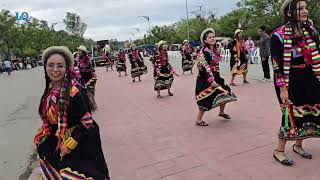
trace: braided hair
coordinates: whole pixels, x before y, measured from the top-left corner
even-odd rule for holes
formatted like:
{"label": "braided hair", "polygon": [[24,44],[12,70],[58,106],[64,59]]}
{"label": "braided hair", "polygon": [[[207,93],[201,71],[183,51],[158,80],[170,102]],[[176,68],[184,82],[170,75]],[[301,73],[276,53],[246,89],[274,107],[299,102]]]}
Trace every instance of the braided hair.
{"label": "braided hair", "polygon": [[[57,105],[58,111],[56,112],[65,112],[70,102],[70,92],[73,76],[69,69],[70,66],[69,61],[66,61],[66,66],[68,67],[66,73],[62,87],[60,93],[60,95],[57,101],[58,102]],[[44,65],[45,77],[46,83],[44,92],[41,98],[40,104],[39,107],[39,112],[40,117],[43,117],[42,107],[43,105],[43,99],[50,93],[51,87],[51,82],[52,82],[49,77],[46,70],[47,60],[44,60]],[[47,56],[48,58],[47,59],[56,54],[60,55],[61,56],[65,59],[67,58],[64,53],[58,52],[52,52]]]}

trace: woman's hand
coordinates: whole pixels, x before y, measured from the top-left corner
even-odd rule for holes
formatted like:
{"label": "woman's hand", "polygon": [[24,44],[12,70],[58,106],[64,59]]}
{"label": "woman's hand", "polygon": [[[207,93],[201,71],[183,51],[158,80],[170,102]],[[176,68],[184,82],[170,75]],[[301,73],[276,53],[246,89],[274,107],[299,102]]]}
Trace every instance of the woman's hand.
{"label": "woman's hand", "polygon": [[211,86],[215,88],[217,88],[219,86],[215,81],[211,83]]}
{"label": "woman's hand", "polygon": [[71,153],[71,151],[68,147],[67,148],[65,144],[62,144],[60,148],[60,156],[61,160],[67,155],[70,153]]}

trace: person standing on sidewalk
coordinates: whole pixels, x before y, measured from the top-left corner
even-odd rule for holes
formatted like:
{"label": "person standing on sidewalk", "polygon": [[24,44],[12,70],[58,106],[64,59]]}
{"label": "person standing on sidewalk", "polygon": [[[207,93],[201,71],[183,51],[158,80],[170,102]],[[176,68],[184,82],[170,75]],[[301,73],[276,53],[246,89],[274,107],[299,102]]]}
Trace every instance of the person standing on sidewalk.
{"label": "person standing on sidewalk", "polygon": [[231,89],[225,84],[225,80],[220,76],[219,70],[219,66],[220,56],[216,48],[216,44],[215,33],[214,29],[208,28],[202,32],[200,40],[203,45],[203,47],[198,54],[196,62],[199,72],[196,83],[195,96],[199,110],[197,117],[196,124],[198,126],[208,126],[208,124],[204,121],[202,119],[205,112],[217,107],[220,107],[220,111],[219,116],[228,119],[232,119],[229,115],[224,112],[226,104],[233,101],[237,101],[235,94],[231,92]]}
{"label": "person standing on sidewalk", "polygon": [[9,76],[11,74],[12,66],[11,62],[9,60],[5,60],[4,62],[4,66],[5,70],[8,74]]}
{"label": "person standing on sidewalk", "polygon": [[255,46],[254,41],[253,41],[251,36],[249,36],[247,41],[245,42],[245,46],[248,52],[249,58],[250,63],[253,64],[253,56],[254,48]]}
{"label": "person standing on sidewalk", "polygon": [[243,75],[243,83],[249,84],[248,83],[250,82],[247,81],[248,65],[248,53],[245,47],[245,44],[243,36],[243,31],[239,29],[237,29],[234,35],[235,39],[232,44],[233,46],[231,50],[231,54],[230,67],[232,76],[230,85],[232,86],[236,86],[236,84],[234,82],[236,75]]}
{"label": "person standing on sidewalk", "polygon": [[101,142],[98,124],[93,120],[92,113],[93,108],[89,102],[90,100],[84,87],[75,80],[72,71],[74,60],[73,55],[66,46],[54,46],[46,49],[43,53],[43,58],[46,86],[39,105],[39,114],[42,120],[42,126],[38,130],[34,139],[40,159],[40,167],[42,171],[42,178],[51,180],[70,179],[85,179],[110,180],[108,169],[101,146]]}
{"label": "person standing on sidewalk", "polygon": [[320,138],[320,63],[319,34],[308,20],[308,7],[305,0],[286,0],[281,7],[281,12],[287,22],[286,24],[280,27],[272,34],[271,41],[271,53],[275,76],[275,87],[277,96],[283,113],[281,126],[278,135],[279,139],[278,144],[273,154],[275,159],[282,164],[287,166],[291,166],[295,163],[285,155],[285,148],[287,140],[296,141],[292,148],[294,152],[306,159],[312,159],[312,155],[305,150],[303,146],[303,140],[310,138]]}
{"label": "person standing on sidewalk", "polygon": [[258,31],[260,38],[259,43],[260,51],[260,55],[262,63],[262,67],[264,74],[264,78],[261,80],[265,81],[269,81],[271,80],[270,73],[269,59],[270,55],[270,38],[268,34],[266,32],[266,26],[261,26]]}

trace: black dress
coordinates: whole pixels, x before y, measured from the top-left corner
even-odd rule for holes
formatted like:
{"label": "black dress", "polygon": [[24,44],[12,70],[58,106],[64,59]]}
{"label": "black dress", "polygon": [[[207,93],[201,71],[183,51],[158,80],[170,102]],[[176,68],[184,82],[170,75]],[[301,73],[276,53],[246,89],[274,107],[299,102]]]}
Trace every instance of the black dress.
{"label": "black dress", "polygon": [[154,86],[154,90],[157,91],[158,89],[163,90],[167,89],[167,88],[172,86],[174,79],[174,72],[172,67],[169,62],[168,56],[166,51],[164,51],[162,55],[165,63],[161,63],[161,53],[158,51],[154,53],[153,61],[154,65],[154,78],[155,82]]}
{"label": "black dress", "polygon": [[135,50],[131,50],[131,52],[129,54],[129,58],[131,66],[131,75],[133,78],[136,77],[140,76],[144,74],[147,74],[147,67],[144,63],[143,59],[138,50],[137,49]]}
{"label": "black dress", "polygon": [[[199,73],[197,78],[195,94],[195,97],[200,110],[208,111],[221,105],[237,100],[235,94],[231,91],[230,87],[226,85],[224,79],[220,77],[219,68],[219,62],[220,58],[217,52],[214,52],[207,47],[204,47],[198,55],[197,60],[197,64],[199,69]],[[211,83],[215,81],[219,85],[217,88],[211,87]]]}
{"label": "black dress", "polygon": [[126,60],[125,53],[123,52],[119,52],[118,54],[116,67],[118,72],[122,72],[122,71],[126,72]]}
{"label": "black dress", "polygon": [[232,75],[236,75],[247,74],[248,70],[248,62],[247,55],[248,53],[245,47],[244,42],[241,43],[240,41],[236,40],[234,40],[232,44],[231,54],[230,65],[230,70]]}
{"label": "black dress", "polygon": [[[304,139],[312,137],[320,137],[320,83],[313,70],[312,65],[306,62],[305,59],[307,53],[303,52],[301,44],[307,45],[304,41],[304,37],[300,36],[297,41],[293,43],[291,48],[287,57],[291,57],[288,62],[285,62],[284,53],[285,49],[284,47],[286,38],[285,33],[287,25],[279,27],[272,35],[271,40],[271,52],[275,76],[275,84],[274,82],[277,97],[281,105],[283,114],[281,126],[279,132],[279,138],[282,139],[291,140]],[[288,90],[290,104],[286,106],[282,104],[280,97],[280,86],[286,87]],[[290,67],[288,74],[289,76],[287,84],[285,80],[284,66]],[[313,33],[316,33],[315,29]]]}
{"label": "black dress", "polygon": [[194,62],[191,55],[192,55],[192,54],[191,50],[190,52],[186,51],[183,49],[181,50],[182,58],[182,68],[184,72],[189,71],[191,71],[194,65]]}
{"label": "black dress", "polygon": [[94,94],[95,93],[95,89],[97,81],[97,77],[96,77],[94,65],[92,60],[89,59],[87,55],[83,56],[81,56],[79,62],[79,68],[81,77],[81,81],[88,91]]}
{"label": "black dress", "polygon": [[[61,160],[60,155],[60,151],[57,147],[59,142],[56,134],[58,127],[57,123],[56,100],[59,95],[59,91],[54,91],[44,98],[45,103],[43,103],[44,112],[42,127],[38,134],[35,138],[35,142],[40,159],[40,165],[42,172],[43,179],[53,179],[58,180],[67,179],[80,180],[87,179],[102,180],[109,179],[109,173],[102,149],[98,123],[93,120],[89,106],[89,100],[84,89],[78,85],[74,85],[71,90],[71,96],[70,105],[67,109],[67,130],[65,134],[65,144],[70,143],[76,146],[72,151]],[[69,139],[73,139],[73,141],[68,141]]]}

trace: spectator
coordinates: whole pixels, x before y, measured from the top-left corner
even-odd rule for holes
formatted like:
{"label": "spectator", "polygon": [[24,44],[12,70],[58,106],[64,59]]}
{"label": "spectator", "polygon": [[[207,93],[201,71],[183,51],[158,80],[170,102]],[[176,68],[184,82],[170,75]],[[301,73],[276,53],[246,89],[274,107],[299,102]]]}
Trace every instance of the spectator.
{"label": "spectator", "polygon": [[8,74],[9,76],[11,74],[12,66],[10,61],[9,60],[5,60],[4,63],[5,70]]}
{"label": "spectator", "polygon": [[264,71],[264,77],[262,80],[264,81],[271,80],[270,73],[269,61],[270,51],[270,38],[268,34],[266,32],[266,26],[261,26],[258,31],[259,33],[260,39],[259,43],[260,51],[260,55],[262,63],[263,73]]}
{"label": "spectator", "polygon": [[250,63],[253,64],[253,56],[254,48],[255,46],[254,41],[253,41],[251,36],[249,36],[247,41],[245,42],[245,46],[248,52],[249,58]]}

